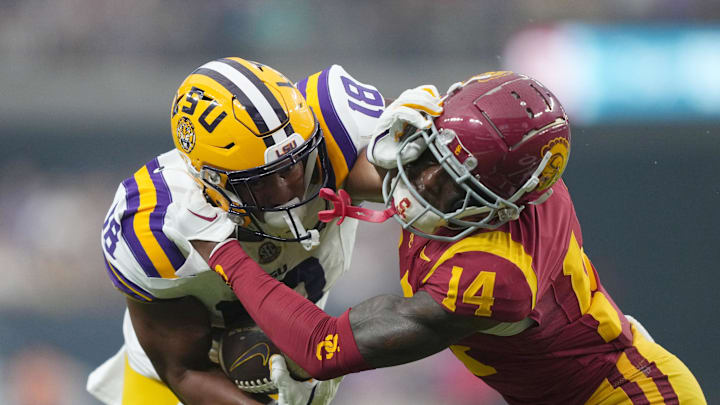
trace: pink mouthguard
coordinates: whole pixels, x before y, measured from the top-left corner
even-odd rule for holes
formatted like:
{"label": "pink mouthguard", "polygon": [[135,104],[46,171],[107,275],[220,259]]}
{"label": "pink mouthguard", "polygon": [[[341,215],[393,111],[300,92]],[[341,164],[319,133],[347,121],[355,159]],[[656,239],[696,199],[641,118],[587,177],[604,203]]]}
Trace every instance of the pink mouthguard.
{"label": "pink mouthguard", "polygon": [[329,188],[322,188],[319,193],[320,197],[333,203],[333,209],[320,211],[318,215],[319,220],[326,223],[331,221],[336,218],[340,218],[336,225],[340,225],[343,222],[345,217],[353,218],[369,222],[381,223],[396,214],[394,207],[379,211],[351,205],[351,200],[349,194],[341,188],[336,195],[333,190]]}

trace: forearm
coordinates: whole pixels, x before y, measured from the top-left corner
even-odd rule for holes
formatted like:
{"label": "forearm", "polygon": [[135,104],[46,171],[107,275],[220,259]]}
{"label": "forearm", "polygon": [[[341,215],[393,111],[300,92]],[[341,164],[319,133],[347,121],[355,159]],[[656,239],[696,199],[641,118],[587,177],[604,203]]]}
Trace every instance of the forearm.
{"label": "forearm", "polygon": [[223,404],[232,405],[243,404],[257,404],[261,402],[254,401],[245,393],[237,388],[207,356],[212,342],[209,314],[204,305],[194,297],[185,297],[174,300],[166,300],[153,303],[142,303],[128,299],[127,303],[133,326],[139,342],[162,380],[185,405]]}
{"label": "forearm", "polygon": [[249,394],[240,390],[217,368],[212,368],[207,370],[185,370],[174,373],[167,378],[167,384],[184,405],[258,405],[264,403],[253,399]]}
{"label": "forearm", "polygon": [[[414,305],[408,305],[408,300],[398,296],[390,295],[382,295],[365,301],[354,307],[350,314],[350,321],[358,349],[366,362],[374,368],[387,367],[409,363],[429,356],[443,350],[448,347],[449,337],[453,333],[448,327],[434,328],[418,318]],[[432,299],[417,296],[421,299]]]}
{"label": "forearm", "polygon": [[348,176],[343,187],[349,194],[354,201],[358,201],[383,202],[382,191],[382,183],[386,170],[371,164],[367,159],[366,150],[362,149],[358,154],[357,159]]}
{"label": "forearm", "polygon": [[288,287],[271,277],[246,255],[237,241],[229,242],[218,248],[210,259],[210,265],[217,271],[222,270],[238,298],[255,321],[279,348],[314,377],[322,380],[367,369],[408,363],[441,351],[461,338],[494,325],[495,321],[474,317],[458,316],[448,312],[424,291],[418,291],[411,299],[388,295],[375,297],[365,301],[337,318],[330,316]]}
{"label": "forearm", "polygon": [[323,380],[354,372],[361,371],[369,368],[357,350],[347,312],[338,318],[332,317],[285,285],[272,278],[254,262],[246,256],[238,243],[227,243],[214,253],[210,260],[210,265],[217,271],[220,266],[233,290],[245,308],[255,321],[278,347],[315,378]]}

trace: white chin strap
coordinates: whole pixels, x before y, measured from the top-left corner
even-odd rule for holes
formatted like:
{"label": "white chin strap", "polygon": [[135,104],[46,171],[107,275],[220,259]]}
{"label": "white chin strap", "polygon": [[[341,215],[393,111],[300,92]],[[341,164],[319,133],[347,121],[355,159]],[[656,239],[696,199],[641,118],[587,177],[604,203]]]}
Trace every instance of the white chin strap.
{"label": "white chin strap", "polygon": [[301,240],[300,243],[305,250],[310,250],[319,245],[319,231],[316,229],[306,230],[299,218],[291,209],[287,211],[282,211],[281,213],[288,227],[296,238],[300,238],[309,235],[309,238]]}
{"label": "white chin strap", "polygon": [[[306,211],[306,204],[294,209],[270,212],[266,212],[264,222],[272,228],[283,228],[287,227],[296,238],[306,238],[299,242],[305,250],[310,250],[319,245],[319,231],[315,229],[306,230],[301,219],[304,215]],[[300,200],[296,197],[279,207],[287,206],[297,204]]]}

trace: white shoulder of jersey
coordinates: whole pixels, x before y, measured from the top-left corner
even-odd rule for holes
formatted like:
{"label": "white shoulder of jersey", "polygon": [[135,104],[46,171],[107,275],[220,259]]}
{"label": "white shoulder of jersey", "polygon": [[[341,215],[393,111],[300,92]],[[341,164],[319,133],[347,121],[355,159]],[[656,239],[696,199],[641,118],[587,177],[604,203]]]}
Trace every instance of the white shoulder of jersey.
{"label": "white shoulder of jersey", "polygon": [[345,122],[349,133],[358,150],[368,145],[369,137],[376,125],[377,119],[383,111],[385,107],[384,99],[381,93],[372,85],[358,81],[340,65],[332,65],[329,69],[329,86],[330,96],[333,101],[333,105],[340,119]]}
{"label": "white shoulder of jersey", "polygon": [[377,118],[382,114],[385,106],[382,94],[372,85],[360,82],[353,77],[341,65],[333,65],[300,81],[296,85],[307,101],[317,118],[328,142],[328,150],[334,165],[343,159],[345,168],[349,170],[353,165],[357,157],[358,151],[367,146],[371,134],[376,125]]}
{"label": "white shoulder of jersey", "polygon": [[173,209],[167,209],[176,201],[181,201],[187,191],[196,186],[195,182],[185,168],[185,164],[178,151],[173,150],[157,157],[142,167],[132,176],[123,181],[117,189],[114,200],[103,224],[101,239],[106,269],[114,285],[128,296],[143,301],[151,301],[157,298],[173,298],[179,294],[176,290],[180,280],[175,273],[185,264],[187,253],[182,251],[168,238],[163,229],[166,223],[172,222]]}

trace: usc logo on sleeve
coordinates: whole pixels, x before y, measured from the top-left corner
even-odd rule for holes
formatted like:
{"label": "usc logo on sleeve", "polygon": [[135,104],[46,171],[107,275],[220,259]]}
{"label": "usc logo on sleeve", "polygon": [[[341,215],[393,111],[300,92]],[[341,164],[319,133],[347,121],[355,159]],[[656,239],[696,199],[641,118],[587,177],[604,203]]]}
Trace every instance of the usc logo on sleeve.
{"label": "usc logo on sleeve", "polygon": [[316,353],[316,358],[321,361],[323,360],[323,349],[325,352],[325,359],[330,359],[334,356],[335,352],[341,351],[338,345],[338,334],[329,335],[322,341],[318,343]]}

